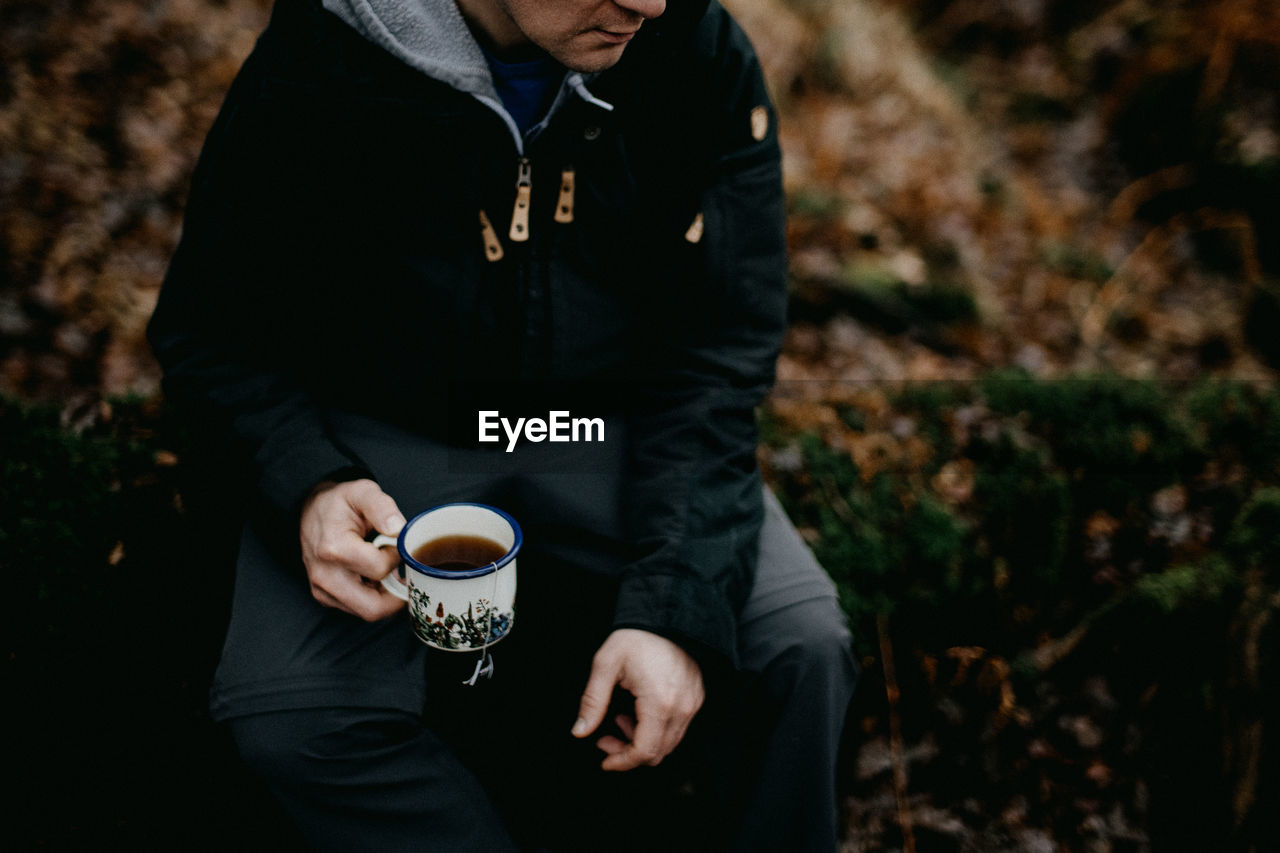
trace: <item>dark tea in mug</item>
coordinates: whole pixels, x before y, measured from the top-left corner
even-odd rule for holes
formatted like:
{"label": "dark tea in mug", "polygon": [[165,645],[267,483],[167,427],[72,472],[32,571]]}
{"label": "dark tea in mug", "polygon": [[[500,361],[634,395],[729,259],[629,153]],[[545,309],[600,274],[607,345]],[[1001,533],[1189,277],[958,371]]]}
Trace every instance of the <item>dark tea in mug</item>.
{"label": "dark tea in mug", "polygon": [[450,535],[431,540],[424,543],[412,552],[412,558],[421,564],[444,571],[464,572],[492,564],[504,557],[508,549],[500,544],[485,537],[469,535]]}

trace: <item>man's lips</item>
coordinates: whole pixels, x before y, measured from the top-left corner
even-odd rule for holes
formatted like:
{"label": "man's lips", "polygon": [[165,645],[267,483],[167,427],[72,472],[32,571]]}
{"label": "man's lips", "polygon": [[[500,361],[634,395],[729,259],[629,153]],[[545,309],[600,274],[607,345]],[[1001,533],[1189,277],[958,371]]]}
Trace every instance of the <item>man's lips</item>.
{"label": "man's lips", "polygon": [[626,30],[610,30],[602,28],[597,28],[592,31],[605,41],[614,44],[624,44],[630,41],[638,31],[638,28]]}

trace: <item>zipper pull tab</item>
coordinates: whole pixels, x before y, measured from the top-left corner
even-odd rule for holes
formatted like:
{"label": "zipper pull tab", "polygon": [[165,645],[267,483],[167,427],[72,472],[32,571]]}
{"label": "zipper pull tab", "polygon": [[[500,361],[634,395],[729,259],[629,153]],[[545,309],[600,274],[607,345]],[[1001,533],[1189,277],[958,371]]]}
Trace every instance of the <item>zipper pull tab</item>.
{"label": "zipper pull tab", "polygon": [[695,244],[701,241],[704,231],[704,221],[703,214],[699,212],[685,233],[685,240],[691,244]]}
{"label": "zipper pull tab", "polygon": [[520,242],[527,241],[529,237],[529,221],[531,190],[531,164],[529,158],[523,157],[519,160],[518,178],[516,188],[516,198],[512,216],[509,237],[513,242]]}
{"label": "zipper pull tab", "polygon": [[488,261],[495,262],[501,259],[504,253],[502,246],[497,234],[484,210],[480,210],[479,215],[485,254]]}
{"label": "zipper pull tab", "polygon": [[572,223],[574,215],[575,172],[572,167],[566,167],[562,173],[561,185],[554,220],[559,223]]}

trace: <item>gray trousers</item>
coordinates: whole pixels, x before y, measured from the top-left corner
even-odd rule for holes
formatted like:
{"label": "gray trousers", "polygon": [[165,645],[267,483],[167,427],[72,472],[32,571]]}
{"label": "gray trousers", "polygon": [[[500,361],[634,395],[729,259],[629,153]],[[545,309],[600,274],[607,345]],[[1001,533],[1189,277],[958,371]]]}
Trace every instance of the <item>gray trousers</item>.
{"label": "gray trousers", "polygon": [[[741,671],[709,682],[707,701],[681,745],[661,766],[619,774],[600,771],[594,736],[580,742],[569,735],[593,654],[610,628],[612,579],[597,568],[623,558],[618,533],[619,427],[599,446],[536,446],[524,460],[503,460],[503,474],[487,471],[494,457],[472,458],[377,423],[354,417],[335,419],[335,431],[367,461],[406,514],[450,500],[477,500],[505,508],[521,522],[527,543],[521,554],[516,628],[493,649],[494,677],[469,688],[460,683],[474,668],[473,656],[433,652],[416,640],[403,616],[370,625],[311,601],[301,566],[286,563],[249,527],[242,538],[230,628],[212,694],[213,716],[228,723],[244,761],[264,778],[313,849],[334,851],[669,850],[834,851],[836,844],[835,760],[856,673],[847,629],[831,582],[768,492],[756,580],[738,622]],[[616,710],[625,713],[627,697],[619,690]]]}

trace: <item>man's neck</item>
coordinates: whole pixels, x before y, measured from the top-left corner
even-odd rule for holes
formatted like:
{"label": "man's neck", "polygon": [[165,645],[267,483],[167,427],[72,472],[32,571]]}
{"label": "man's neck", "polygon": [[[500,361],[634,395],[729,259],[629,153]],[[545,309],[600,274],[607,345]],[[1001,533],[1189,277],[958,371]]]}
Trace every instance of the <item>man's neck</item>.
{"label": "man's neck", "polygon": [[535,58],[541,54],[520,29],[498,0],[455,0],[462,15],[478,42],[493,55],[505,61],[514,62]]}

